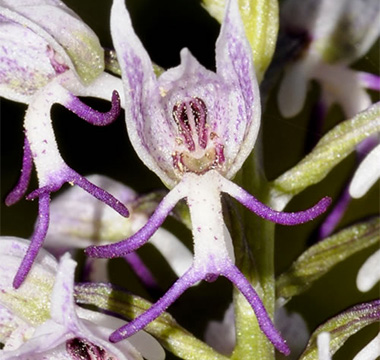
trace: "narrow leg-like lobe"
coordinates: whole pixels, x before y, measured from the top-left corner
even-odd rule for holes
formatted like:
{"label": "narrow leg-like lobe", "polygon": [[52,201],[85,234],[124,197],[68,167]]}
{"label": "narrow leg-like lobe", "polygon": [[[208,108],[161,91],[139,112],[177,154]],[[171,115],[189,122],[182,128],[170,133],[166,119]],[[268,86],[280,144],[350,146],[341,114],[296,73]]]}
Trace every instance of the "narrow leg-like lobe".
{"label": "narrow leg-like lobe", "polygon": [[260,298],[252,286],[246,278],[234,264],[230,263],[229,266],[222,270],[221,274],[232,282],[245,297],[250,304],[256,315],[260,328],[276,348],[283,354],[287,355],[291,352],[284,340],[276,329],[265,308]]}
{"label": "narrow leg-like lobe", "polygon": [[46,193],[41,195],[39,199],[39,213],[37,222],[35,230],[31,238],[31,242],[26,253],[16,274],[13,283],[13,287],[17,288],[21,285],[24,280],[29,272],[38,253],[38,252],[42,245],[46,235],[48,229],[49,219],[49,212],[50,194]]}
{"label": "narrow leg-like lobe", "polygon": [[27,138],[25,135],[24,144],[24,152],[23,157],[21,174],[18,182],[14,189],[9,193],[5,200],[6,205],[9,206],[14,204],[20,200],[25,194],[27,190],[29,183],[33,166],[33,162],[32,155],[29,143]]}
{"label": "narrow leg-like lobe", "polygon": [[110,335],[110,342],[118,342],[134,334],[143,328],[162,314],[183,292],[197,282],[203,279],[204,274],[197,272],[192,266],[182,277],[178,279],[168,291],[148,310]]}

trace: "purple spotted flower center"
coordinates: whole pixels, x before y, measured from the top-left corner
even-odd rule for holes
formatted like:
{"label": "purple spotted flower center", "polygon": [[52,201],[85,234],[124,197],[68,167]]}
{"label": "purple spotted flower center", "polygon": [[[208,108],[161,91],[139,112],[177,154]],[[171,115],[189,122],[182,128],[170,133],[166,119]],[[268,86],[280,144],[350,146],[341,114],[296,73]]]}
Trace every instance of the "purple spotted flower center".
{"label": "purple spotted flower center", "polygon": [[224,152],[224,147],[221,143],[218,135],[210,130],[210,126],[207,122],[207,117],[208,113],[206,104],[203,100],[197,97],[193,97],[173,106],[172,115],[178,130],[178,136],[176,140],[179,150],[174,151],[172,155],[174,168],[178,170],[182,173],[187,172],[193,172],[201,175],[211,169],[221,168],[225,161]]}
{"label": "purple spotted flower center", "polygon": [[111,356],[102,348],[93,344],[85,339],[81,338],[74,338],[67,341],[66,344],[66,349],[69,354],[73,360],[115,360],[114,356]]}

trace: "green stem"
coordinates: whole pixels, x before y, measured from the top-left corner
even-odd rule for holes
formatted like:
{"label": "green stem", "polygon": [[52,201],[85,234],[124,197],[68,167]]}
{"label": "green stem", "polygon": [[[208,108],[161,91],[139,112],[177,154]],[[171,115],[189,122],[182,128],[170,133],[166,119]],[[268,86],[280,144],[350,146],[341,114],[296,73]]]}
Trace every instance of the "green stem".
{"label": "green stem", "polygon": [[[273,321],[275,306],[274,250],[274,235],[275,225],[243,209],[243,235],[238,244],[235,243],[236,254],[238,254],[236,261],[237,265],[249,280],[262,300],[269,315]],[[235,290],[234,295],[236,331],[237,342],[232,356],[233,360],[252,358],[253,354],[257,359],[268,360],[273,360],[275,355],[273,346],[259,328],[255,315],[247,301],[239,292]],[[269,202],[269,188],[263,172],[260,160],[260,150],[257,146],[254,153],[248,159],[241,174],[241,185],[248,191],[259,198],[264,204]]]}

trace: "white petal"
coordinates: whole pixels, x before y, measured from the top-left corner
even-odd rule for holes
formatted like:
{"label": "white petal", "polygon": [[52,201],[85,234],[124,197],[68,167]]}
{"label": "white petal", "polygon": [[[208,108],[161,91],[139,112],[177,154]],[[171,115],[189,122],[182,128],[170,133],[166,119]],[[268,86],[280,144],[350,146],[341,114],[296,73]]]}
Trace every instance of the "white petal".
{"label": "white petal", "polygon": [[353,359],[354,360],[377,360],[380,355],[380,333],[366,345]]}
{"label": "white petal", "polygon": [[331,360],[330,351],[330,333],[328,332],[323,332],[318,335],[317,339],[318,353],[318,360]]}
{"label": "white petal", "polygon": [[380,177],[380,144],[371,151],[361,163],[355,173],[350,185],[349,190],[350,195],[355,198],[361,198]]}
{"label": "white petal", "polygon": [[280,86],[277,99],[279,108],[281,115],[287,118],[297,115],[302,109],[307,95],[311,69],[311,63],[302,60],[289,65],[286,69]]}
{"label": "white petal", "polygon": [[363,292],[369,291],[380,279],[380,248],[366,260],[359,271],[356,280],[358,289]]}
{"label": "white petal", "polygon": [[192,263],[193,259],[193,255],[191,251],[175,236],[163,228],[159,228],[155,234],[152,237],[150,241],[161,253],[168,262],[174,271],[178,276],[182,276],[190,267]]}

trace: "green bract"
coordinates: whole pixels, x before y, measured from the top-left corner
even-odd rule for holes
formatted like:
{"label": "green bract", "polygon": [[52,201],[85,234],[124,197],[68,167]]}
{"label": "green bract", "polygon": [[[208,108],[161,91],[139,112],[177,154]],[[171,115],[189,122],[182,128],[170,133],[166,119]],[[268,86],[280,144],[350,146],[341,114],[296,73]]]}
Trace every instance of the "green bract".
{"label": "green bract", "polygon": [[313,150],[296,165],[292,168],[283,174],[272,183],[273,187],[272,196],[281,208],[295,195],[299,193],[308,187],[319,182],[339,163],[351,153],[360,142],[373,134],[380,132],[380,103],[376,103],[364,111],[352,118],[338,125],[326,134],[318,143]]}
{"label": "green bract", "polygon": [[353,254],[372,245],[380,242],[380,219],[374,218],[372,220],[355,225],[341,231],[334,235],[329,237],[324,240],[319,242],[304,252],[292,265],[290,269],[279,277],[276,284],[277,291],[276,292],[277,296],[288,300],[293,296],[297,295],[309,288],[313,282],[329,271],[332,267],[344,260]]}

